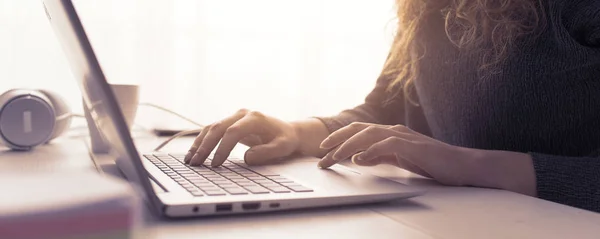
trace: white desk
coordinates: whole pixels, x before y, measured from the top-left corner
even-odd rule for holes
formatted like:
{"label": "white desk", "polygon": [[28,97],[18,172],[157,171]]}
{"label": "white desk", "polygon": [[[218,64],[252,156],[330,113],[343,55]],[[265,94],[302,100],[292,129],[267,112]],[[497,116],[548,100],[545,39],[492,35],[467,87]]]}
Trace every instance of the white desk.
{"label": "white desk", "polygon": [[[376,167],[359,169],[381,176],[387,177],[402,183],[427,187],[430,191],[425,195],[411,199],[383,204],[354,206],[252,215],[174,220],[158,219],[147,213],[142,238],[420,238],[600,238],[600,214],[577,209],[521,195],[503,191],[473,188],[460,188],[444,187],[392,167]],[[89,170],[95,172],[86,147],[82,140],[70,139],[62,139],[29,153],[0,152],[0,170],[21,170],[25,172],[33,172],[39,170]],[[141,150],[147,150],[157,145],[161,140],[149,138],[136,139]],[[188,147],[191,139],[184,139],[173,143],[166,149],[183,151]],[[99,158],[104,169],[114,170],[114,166]],[[37,166],[32,169],[27,166]]]}

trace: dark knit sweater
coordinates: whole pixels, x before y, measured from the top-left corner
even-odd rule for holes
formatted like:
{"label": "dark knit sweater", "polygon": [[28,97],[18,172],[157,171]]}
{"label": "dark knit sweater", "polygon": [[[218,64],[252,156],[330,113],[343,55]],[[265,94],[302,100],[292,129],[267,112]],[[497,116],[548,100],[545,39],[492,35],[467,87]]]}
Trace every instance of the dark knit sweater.
{"label": "dark knit sweater", "polygon": [[499,73],[482,77],[477,71],[482,56],[456,48],[446,37],[442,14],[433,14],[427,17],[426,28],[416,37],[427,49],[425,56],[420,62],[421,69],[415,83],[415,92],[418,105],[412,104],[400,93],[391,104],[383,104],[386,94],[385,89],[389,81],[388,77],[380,76],[373,91],[367,96],[364,104],[342,112],[337,116],[320,118],[332,132],[352,122],[366,122],[391,125],[403,124],[421,133],[453,145],[481,149],[505,150],[528,153],[532,156],[537,180],[537,194],[539,198],[594,211],[600,213],[600,0],[545,0],[547,26],[537,38],[530,37],[517,43],[505,62],[498,66]]}

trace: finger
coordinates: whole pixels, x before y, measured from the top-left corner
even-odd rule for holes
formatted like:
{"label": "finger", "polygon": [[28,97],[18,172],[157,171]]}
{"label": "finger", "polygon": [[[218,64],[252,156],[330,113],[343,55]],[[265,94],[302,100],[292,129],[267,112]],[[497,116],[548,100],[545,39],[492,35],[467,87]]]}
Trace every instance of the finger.
{"label": "finger", "polygon": [[387,164],[391,165],[398,166],[397,160],[396,160],[395,156],[382,156],[374,158],[370,160],[360,160],[360,155],[363,153],[358,153],[353,156],[351,160],[355,164],[361,166],[367,166],[367,167],[371,166],[375,166],[381,164]]}
{"label": "finger", "polygon": [[190,165],[202,165],[206,159],[213,150],[220,140],[224,133],[227,128],[242,118],[247,114],[247,110],[240,110],[235,114],[217,123],[211,125],[208,130],[205,136],[201,140],[196,152],[190,161]]}
{"label": "finger", "polygon": [[188,151],[184,159],[185,164],[189,163],[196,152],[200,144],[207,133],[209,129],[209,126],[206,127],[205,126],[195,139],[194,142]]}
{"label": "finger", "polygon": [[391,155],[379,156],[374,158],[370,160],[360,160],[360,153],[352,157],[352,162],[357,165],[362,166],[368,166],[366,167],[374,166],[382,164],[386,164],[401,168],[410,172],[418,174],[427,177],[431,178],[431,176],[421,168],[415,165],[409,161],[401,157],[395,155]]}
{"label": "finger", "polygon": [[346,140],[355,134],[361,131],[370,126],[376,126],[373,124],[358,122],[354,122],[349,125],[342,128],[332,133],[325,139],[321,143],[320,147],[324,149],[329,149],[334,147],[338,145]]}
{"label": "finger", "polygon": [[400,137],[390,137],[374,144],[363,152],[358,159],[363,160],[370,160],[379,156],[388,155],[395,155],[403,158],[408,157],[414,157],[416,149],[416,145],[411,141],[404,139]]}
{"label": "finger", "polygon": [[420,134],[407,127],[403,125],[395,125],[389,128],[395,131],[406,133],[419,135]]}
{"label": "finger", "polygon": [[[386,128],[370,126],[354,135],[340,145],[333,155],[333,160],[338,161],[348,158],[357,153],[365,150],[372,145],[389,137],[396,136],[402,136],[402,133],[392,130]],[[404,137],[411,137],[411,135],[407,135]]]}
{"label": "finger", "polygon": [[275,161],[283,157],[288,156],[294,151],[295,147],[292,142],[283,137],[279,137],[266,144],[258,145],[250,148],[246,153],[244,159],[246,164],[251,165],[262,165],[270,163]]}
{"label": "finger", "polygon": [[322,169],[325,169],[331,167],[331,166],[336,163],[331,161],[333,161],[332,156],[334,152],[332,151],[328,153],[318,162],[317,166]]}
{"label": "finger", "polygon": [[213,167],[219,166],[226,160],[230,153],[237,144],[237,143],[243,139],[259,130],[259,126],[261,123],[265,124],[260,119],[251,115],[247,115],[247,116],[243,118],[236,122],[227,129],[223,135],[221,140],[212,160],[211,165]]}
{"label": "finger", "polygon": [[264,143],[261,138],[257,135],[250,135],[240,140],[240,143],[250,147],[262,144]]}

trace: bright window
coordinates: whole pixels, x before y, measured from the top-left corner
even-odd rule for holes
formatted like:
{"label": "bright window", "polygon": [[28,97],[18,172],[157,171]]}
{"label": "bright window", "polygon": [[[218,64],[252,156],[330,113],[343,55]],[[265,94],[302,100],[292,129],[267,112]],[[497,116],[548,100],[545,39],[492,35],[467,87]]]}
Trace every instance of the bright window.
{"label": "bright window", "polygon": [[[242,107],[257,110],[289,120],[316,115],[329,115],[359,104],[373,87],[389,49],[394,28],[393,0],[174,0],[106,0],[98,1],[76,0],[75,3],[107,77],[111,83],[136,83],[142,86],[141,100],[166,106],[205,123],[220,119]],[[76,111],[81,111],[80,96],[65,59],[45,17],[40,0],[0,0],[0,93],[12,88],[43,88],[56,91],[65,97]],[[144,126],[180,122],[168,116],[148,117],[158,111],[140,109],[137,121]]]}

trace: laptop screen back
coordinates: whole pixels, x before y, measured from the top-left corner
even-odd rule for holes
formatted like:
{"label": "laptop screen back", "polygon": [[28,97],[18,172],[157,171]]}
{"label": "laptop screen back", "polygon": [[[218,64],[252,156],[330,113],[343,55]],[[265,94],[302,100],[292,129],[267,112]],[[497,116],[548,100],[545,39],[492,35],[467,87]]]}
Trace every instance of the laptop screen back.
{"label": "laptop screen back", "polygon": [[124,162],[131,172],[127,172],[128,179],[136,183],[144,189],[147,198],[157,209],[160,204],[155,195],[148,176],[133,142],[127,125],[112,90],[106,80],[89,41],[71,0],[43,0],[47,16],[70,65],[75,78],[79,85],[82,94],[84,105],[88,110],[105,141],[109,143],[114,153]]}

